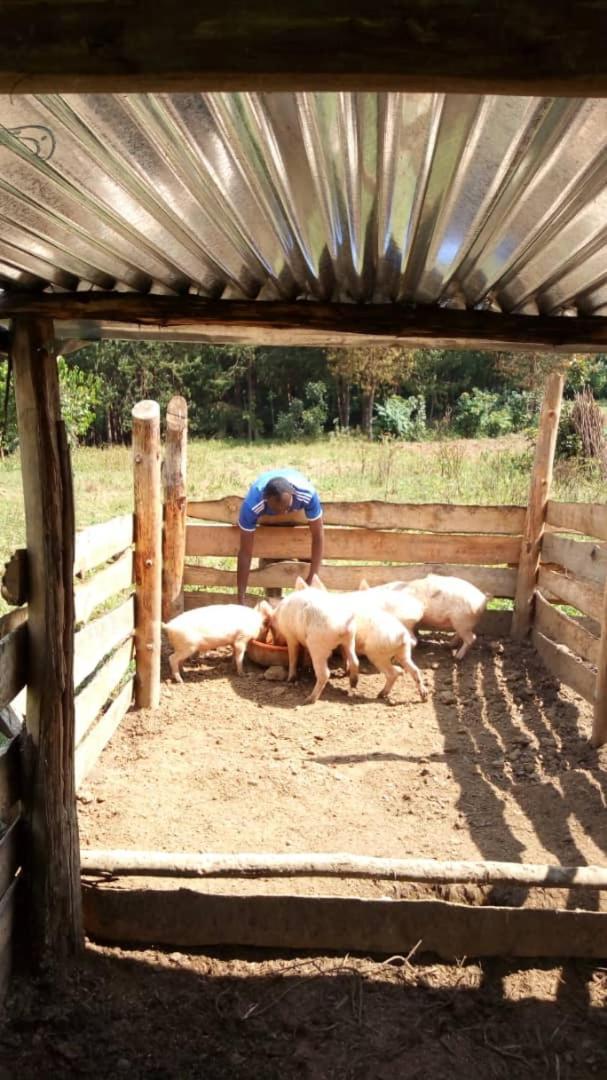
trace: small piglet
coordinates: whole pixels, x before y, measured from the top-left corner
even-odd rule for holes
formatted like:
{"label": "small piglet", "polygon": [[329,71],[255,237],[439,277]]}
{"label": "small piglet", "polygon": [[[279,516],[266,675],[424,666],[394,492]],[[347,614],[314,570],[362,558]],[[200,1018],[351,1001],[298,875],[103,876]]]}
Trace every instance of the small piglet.
{"label": "small piglet", "polygon": [[359,666],[354,646],[355,632],[355,616],[351,609],[346,610],[321,588],[308,586],[302,578],[297,577],[295,591],[286,597],[271,614],[271,626],[278,639],[286,640],[289,658],[289,682],[296,678],[298,654],[301,646],[306,647],[311,657],[316,679],[315,687],[304,703],[311,704],[317,700],[329,679],[328,658],[335,649],[342,646],[349,668],[351,685],[356,685]]}
{"label": "small piglet", "polygon": [[173,652],[168,659],[174,681],[183,682],[178,665],[196,653],[203,655],[212,649],[228,645],[232,646],[238,676],[242,675],[244,654],[249,641],[258,638],[273,612],[267,601],[261,601],[254,609],[239,604],[211,605],[190,610],[161,625],[166,632]]}
{"label": "small piglet", "polygon": [[475,628],[485,610],[488,597],[475,586],[461,578],[431,574],[408,583],[402,582],[395,582],[372,591],[394,598],[388,601],[387,609],[397,614],[399,596],[413,599],[421,604],[423,612],[420,622],[424,628],[439,630],[453,630],[457,640],[461,640],[461,645],[455,651],[455,656],[459,661],[465,656],[476,640]]}

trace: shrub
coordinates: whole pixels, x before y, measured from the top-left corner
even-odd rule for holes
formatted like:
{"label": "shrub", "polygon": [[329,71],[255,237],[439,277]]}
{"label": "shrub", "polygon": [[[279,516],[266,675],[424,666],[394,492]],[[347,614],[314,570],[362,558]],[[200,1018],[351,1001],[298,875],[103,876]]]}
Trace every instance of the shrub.
{"label": "shrub", "polygon": [[454,427],[459,434],[469,437],[495,437],[523,430],[534,424],[538,410],[538,401],[537,394],[531,391],[519,391],[511,390],[500,393],[475,388],[470,392],[463,393],[458,400],[455,412]]}
{"label": "shrub", "polygon": [[286,441],[295,441],[302,438],[318,438],[322,434],[327,419],[328,411],[326,400],[326,386],[321,382],[308,382],[305,387],[305,404],[299,398],[293,398],[290,403],[288,411],[279,414],[275,426],[275,434],[277,438]]}
{"label": "shrub", "polygon": [[392,436],[402,440],[415,440],[423,437],[426,431],[426,420],[425,399],[421,395],[404,398],[398,395],[392,395],[381,404],[375,405],[376,425],[375,429],[378,436]]}

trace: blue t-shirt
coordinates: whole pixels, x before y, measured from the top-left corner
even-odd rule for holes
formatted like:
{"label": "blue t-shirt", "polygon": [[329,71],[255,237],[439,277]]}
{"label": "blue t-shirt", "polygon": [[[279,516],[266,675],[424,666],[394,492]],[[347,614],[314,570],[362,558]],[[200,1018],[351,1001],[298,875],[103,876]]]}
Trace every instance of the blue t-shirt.
{"label": "blue t-shirt", "polygon": [[293,468],[269,470],[261,474],[250,487],[241,505],[238,523],[241,529],[245,531],[255,531],[260,516],[274,514],[267,505],[263,493],[265,487],[270,480],[277,477],[285,478],[294,487],[294,494],[289,512],[303,510],[308,521],[318,520],[322,515],[322,508],[318,495],[313,486],[299,471]]}

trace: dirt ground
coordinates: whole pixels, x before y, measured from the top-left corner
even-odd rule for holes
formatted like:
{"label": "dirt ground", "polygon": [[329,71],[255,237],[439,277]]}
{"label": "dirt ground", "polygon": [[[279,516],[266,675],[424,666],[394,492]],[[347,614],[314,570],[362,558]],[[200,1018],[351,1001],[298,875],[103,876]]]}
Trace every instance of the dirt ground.
{"label": "dirt ground", "polygon": [[431,694],[423,704],[411,679],[402,677],[392,690],[392,705],[375,699],[384,679],[376,673],[363,674],[353,694],[339,668],[316,706],[302,706],[312,678],[306,674],[296,686],[266,681],[260,668],[247,659],[245,677],[236,677],[227,650],[185,663],[183,685],[170,683],[165,665],[160,709],[129,713],[86,782],[79,799],[82,846],[177,851],[335,851],[382,856],[486,859],[574,864],[604,862],[607,845],[606,791],[607,747],[593,752],[588,743],[592,708],[554,682],[531,647],[482,640],[461,664],[455,663],[445,642],[436,637],[422,642],[415,653]]}

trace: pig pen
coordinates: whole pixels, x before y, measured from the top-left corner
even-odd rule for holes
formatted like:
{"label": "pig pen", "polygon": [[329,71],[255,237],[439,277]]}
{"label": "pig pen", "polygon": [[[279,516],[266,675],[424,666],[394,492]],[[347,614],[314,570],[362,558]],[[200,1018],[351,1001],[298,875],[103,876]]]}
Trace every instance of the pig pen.
{"label": "pig pen", "polygon": [[[297,686],[266,680],[264,669],[246,659],[244,678],[236,678],[228,649],[184,664],[184,685],[171,684],[164,654],[159,707],[129,712],[79,790],[85,920],[89,934],[100,940],[184,946],[230,945],[405,952],[416,948],[443,956],[603,956],[607,952],[605,909],[607,826],[601,692],[605,635],[601,635],[607,525],[606,507],[548,502],[542,522],[541,564],[533,570],[529,603],[531,634],[510,636],[529,587],[529,508],[325,503],[326,551],[323,578],[330,590],[353,588],[363,576],[372,584],[434,572],[459,574],[517,609],[486,612],[476,647],[458,664],[440,634],[422,634],[415,656],[430,690],[425,704],[408,676],[397,680],[389,704],[375,699],[384,678],[366,667],[353,693],[339,666],[317,705],[303,706],[312,678],[304,672]],[[235,570],[216,566],[216,559],[236,556],[235,497],[183,506],[183,561],[173,556],[163,588],[180,586],[184,608],[232,600]],[[255,550],[265,564],[252,571],[249,584],[257,589],[290,587],[304,567],[306,530],[259,528]]]}

